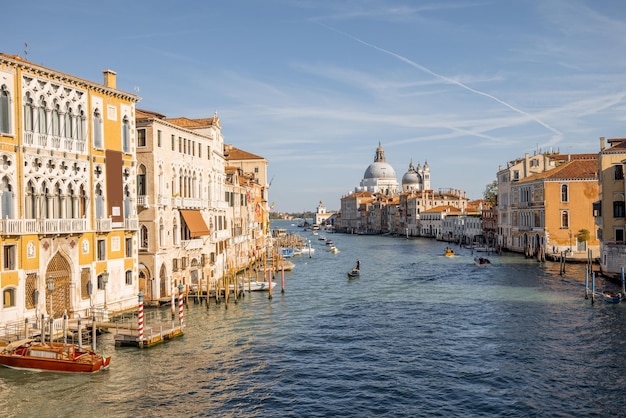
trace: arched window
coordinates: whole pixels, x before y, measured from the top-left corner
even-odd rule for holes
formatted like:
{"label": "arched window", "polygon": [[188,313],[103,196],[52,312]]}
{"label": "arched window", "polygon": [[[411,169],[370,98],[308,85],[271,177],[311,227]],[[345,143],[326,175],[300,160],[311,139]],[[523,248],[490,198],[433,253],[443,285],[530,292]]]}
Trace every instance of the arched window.
{"label": "arched window", "polygon": [[60,108],[59,104],[55,102],[52,111],[52,135],[58,137],[60,136],[60,129],[61,123]]}
{"label": "arched window", "polygon": [[63,217],[62,211],[64,200],[64,198],[62,190],[59,183],[58,182],[55,186],[55,203],[53,207],[53,218],[59,219]]}
{"label": "arched window", "polygon": [[32,132],[34,129],[34,109],[33,100],[28,93],[24,102],[24,130]]}
{"label": "arched window", "polygon": [[148,249],[148,240],[149,236],[148,235],[148,230],[146,226],[145,225],[141,225],[140,230],[140,247],[143,251]]}
{"label": "arched window", "polygon": [[569,215],[568,211],[562,211],[561,216],[561,228],[569,228]]}
{"label": "arched window", "polygon": [[132,205],[130,189],[127,185],[124,189],[124,219],[128,219],[131,217],[132,211]]}
{"label": "arched window", "polygon": [[43,134],[47,133],[47,106],[45,101],[42,96],[40,100],[39,105],[37,109],[37,132]]}
{"label": "arched window", "polygon": [[11,307],[15,307],[16,305],[16,293],[14,288],[8,288],[10,289],[5,289],[3,292],[3,307],[6,308]]}
{"label": "arched window", "polygon": [[103,141],[102,122],[102,118],[100,113],[98,109],[95,109],[93,116],[93,127],[94,147],[99,148],[103,148]]}
{"label": "arched window", "polygon": [[0,187],[1,199],[1,215],[2,219],[14,219],[13,206],[13,192],[11,183],[8,177],[4,176],[1,181]]}
{"label": "arched window", "polygon": [[81,218],[85,218],[86,216],[87,199],[87,195],[85,189],[85,188],[82,184],[80,187],[80,194],[78,212],[78,217]]}
{"label": "arched window", "polygon": [[85,119],[84,110],[79,105],[76,121],[76,129],[77,133],[76,138],[79,140],[85,140]]}
{"label": "arched window", "polygon": [[96,219],[100,219],[105,217],[104,204],[104,197],[102,191],[101,185],[99,183],[96,187],[95,194],[95,203]]}
{"label": "arched window", "polygon": [[65,138],[73,138],[74,136],[74,116],[71,108],[69,104],[67,104],[66,107],[65,112],[66,110],[64,121],[64,132]]}
{"label": "arched window", "polygon": [[129,120],[127,116],[124,116],[122,126],[122,142],[123,152],[130,152],[130,125]]}
{"label": "arched window", "polygon": [[30,219],[36,219],[37,196],[35,190],[34,184],[30,180],[26,187],[25,215],[25,218]]}
{"label": "arched window", "polygon": [[67,218],[74,219],[78,218],[77,213],[78,204],[77,197],[75,193],[73,185],[69,183],[68,188],[68,198],[66,199],[65,216]]}
{"label": "arched window", "polygon": [[567,184],[563,184],[562,186],[561,184],[561,201],[564,202],[568,202],[568,186]]}
{"label": "arched window", "polygon": [[141,164],[138,169],[137,180],[137,192],[138,196],[146,196],[147,194],[146,179],[146,167],[142,164]]}
{"label": "arched window", "polygon": [[6,86],[2,86],[0,89],[0,132],[5,133],[10,133],[10,104],[9,95],[6,89]]}

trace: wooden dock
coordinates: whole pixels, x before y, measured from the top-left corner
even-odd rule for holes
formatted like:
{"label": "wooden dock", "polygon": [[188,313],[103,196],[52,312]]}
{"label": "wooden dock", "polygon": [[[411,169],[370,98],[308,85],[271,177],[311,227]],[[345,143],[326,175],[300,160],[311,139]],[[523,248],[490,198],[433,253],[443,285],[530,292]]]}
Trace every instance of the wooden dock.
{"label": "wooden dock", "polygon": [[113,324],[109,331],[115,331],[115,345],[119,347],[125,346],[129,346],[141,348],[148,348],[158,344],[163,343],[174,338],[182,336],[184,333],[180,325],[177,325],[173,324],[161,324],[144,327],[144,335],[140,341],[138,326],[125,324],[126,325]]}

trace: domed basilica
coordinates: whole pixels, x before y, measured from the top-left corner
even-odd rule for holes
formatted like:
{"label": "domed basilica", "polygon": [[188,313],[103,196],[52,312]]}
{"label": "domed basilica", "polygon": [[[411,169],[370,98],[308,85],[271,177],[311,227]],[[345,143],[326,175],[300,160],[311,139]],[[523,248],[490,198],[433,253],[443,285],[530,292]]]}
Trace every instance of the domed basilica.
{"label": "domed basilica", "polygon": [[[399,186],[395,170],[386,160],[383,148],[379,143],[373,163],[369,165],[359,186],[354,191],[367,191],[373,193],[379,193],[390,196],[399,194]],[[402,178],[402,192],[430,190],[430,170],[426,162],[423,168],[418,164],[416,169],[411,161],[408,170]]]}

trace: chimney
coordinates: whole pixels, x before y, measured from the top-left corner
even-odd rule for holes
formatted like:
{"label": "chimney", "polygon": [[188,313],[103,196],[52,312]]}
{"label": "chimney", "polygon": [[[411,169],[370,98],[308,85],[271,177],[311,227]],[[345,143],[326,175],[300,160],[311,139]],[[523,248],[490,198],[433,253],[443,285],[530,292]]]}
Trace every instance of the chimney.
{"label": "chimney", "polygon": [[600,137],[600,149],[601,151],[605,149],[605,137]]}
{"label": "chimney", "polygon": [[104,80],[104,86],[109,88],[116,89],[116,72],[106,69],[108,70],[103,70]]}

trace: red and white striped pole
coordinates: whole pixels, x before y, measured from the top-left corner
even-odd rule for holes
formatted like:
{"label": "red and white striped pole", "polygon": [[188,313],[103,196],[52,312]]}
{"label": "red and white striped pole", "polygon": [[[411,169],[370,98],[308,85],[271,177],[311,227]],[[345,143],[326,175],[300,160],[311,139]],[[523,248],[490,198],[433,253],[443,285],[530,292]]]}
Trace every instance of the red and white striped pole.
{"label": "red and white striped pole", "polygon": [[181,330],[182,331],[184,324],[183,303],[183,284],[181,283],[180,282],[178,286],[179,290],[179,301],[178,299],[179,305],[179,319]]}
{"label": "red and white striped pole", "polygon": [[144,315],[143,296],[143,292],[140,291],[138,294],[138,332],[139,346],[141,347],[143,346],[144,326]]}

